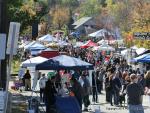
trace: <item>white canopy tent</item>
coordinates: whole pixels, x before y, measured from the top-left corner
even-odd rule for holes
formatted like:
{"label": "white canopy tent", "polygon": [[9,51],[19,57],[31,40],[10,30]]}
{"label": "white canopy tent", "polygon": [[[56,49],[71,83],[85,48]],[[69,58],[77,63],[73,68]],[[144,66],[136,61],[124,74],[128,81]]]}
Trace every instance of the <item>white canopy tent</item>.
{"label": "white canopy tent", "polygon": [[24,42],[20,44],[19,43],[19,48],[23,48],[31,42],[27,41],[25,42]]}
{"label": "white canopy tent", "polygon": [[39,56],[38,56],[36,57],[35,57],[28,59],[20,64],[22,65],[20,66],[25,67],[35,67],[36,65],[45,61],[49,59]]}
{"label": "white canopy tent", "polygon": [[34,49],[40,50],[45,49],[45,46],[40,43],[41,42],[34,41],[30,43],[23,48],[25,49],[34,50],[32,49],[36,50]]}
{"label": "white canopy tent", "polygon": [[[31,86],[32,90],[39,90],[37,91],[41,90],[39,88],[38,79],[39,75],[39,71],[36,71],[35,68],[36,65],[48,60],[49,59],[39,56],[35,57],[25,60],[27,61],[22,62],[20,66],[24,68],[26,68],[30,71],[31,77]],[[43,71],[42,72],[43,74]]]}
{"label": "white canopy tent", "polygon": [[146,51],[148,50],[144,48],[138,48],[137,50],[136,48],[136,53],[139,55],[145,52]]}
{"label": "white canopy tent", "polygon": [[108,35],[114,35],[112,33],[105,29],[101,29],[97,31],[88,35],[90,37],[97,37],[95,38],[100,37],[105,37],[106,32]]}
{"label": "white canopy tent", "polygon": [[57,44],[62,47],[63,46],[71,45],[68,43],[69,42],[59,40],[59,42]]}
{"label": "white canopy tent", "polygon": [[122,45],[123,44],[123,40],[105,40],[103,39],[97,42],[97,43],[101,45],[101,44],[105,43],[106,44],[112,44],[119,43],[117,44]]}
{"label": "white canopy tent", "polygon": [[121,55],[123,55],[123,56],[128,53],[128,49],[123,50],[121,51]]}
{"label": "white canopy tent", "polygon": [[24,49],[27,49],[35,43],[37,42],[35,41],[33,41],[24,46]]}
{"label": "white canopy tent", "polygon": [[38,39],[39,41],[44,42],[50,42],[57,41],[56,38],[49,34],[48,34],[46,35],[45,35]]}
{"label": "white canopy tent", "polygon": [[105,40],[103,39],[99,41],[96,43],[101,44],[99,45],[106,43],[104,44],[108,44],[108,40]]}
{"label": "white canopy tent", "polygon": [[76,43],[74,47],[79,47],[85,44],[82,42],[76,42]]}
{"label": "white canopy tent", "polygon": [[101,46],[93,47],[93,51],[97,50],[101,51],[105,50],[103,51],[115,51],[115,48],[112,47],[107,44],[102,44]]}
{"label": "white canopy tent", "polygon": [[137,46],[133,46],[131,47],[130,48],[135,50],[139,48]]}

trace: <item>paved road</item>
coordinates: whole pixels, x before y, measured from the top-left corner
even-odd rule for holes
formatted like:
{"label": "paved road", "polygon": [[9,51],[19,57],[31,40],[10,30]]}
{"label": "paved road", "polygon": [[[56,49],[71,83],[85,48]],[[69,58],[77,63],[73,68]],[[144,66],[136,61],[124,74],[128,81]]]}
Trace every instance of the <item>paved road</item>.
{"label": "paved road", "polygon": [[[96,105],[92,104],[91,107],[99,106],[101,111],[101,113],[128,113],[127,106],[127,104],[125,104],[125,107],[118,107],[112,106],[109,104],[105,102],[105,94],[101,95],[99,95],[99,103]],[[144,109],[145,113],[150,113],[150,106],[149,97],[147,96],[143,96],[143,101]]]}

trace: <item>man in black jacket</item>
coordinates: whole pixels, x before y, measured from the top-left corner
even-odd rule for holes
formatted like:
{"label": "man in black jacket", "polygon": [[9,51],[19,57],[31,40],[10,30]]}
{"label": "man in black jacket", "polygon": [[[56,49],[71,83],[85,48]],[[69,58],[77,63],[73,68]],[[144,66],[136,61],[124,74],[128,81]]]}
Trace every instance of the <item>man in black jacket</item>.
{"label": "man in black jacket", "polygon": [[50,80],[50,77],[46,83],[46,86],[44,92],[45,101],[46,107],[46,113],[51,113],[51,109],[55,109],[56,96],[55,98],[55,96],[57,92],[54,86],[55,77],[53,75],[53,78],[52,76]]}
{"label": "man in black jacket", "polygon": [[114,96],[114,103],[117,107],[119,103],[119,93],[121,89],[122,85],[121,86],[121,82],[119,78],[119,73],[118,70],[112,80],[112,85]]}
{"label": "man in black jacket", "polygon": [[144,91],[143,87],[139,84],[137,83],[138,79],[137,75],[133,74],[130,75],[131,82],[127,87],[128,104],[129,113],[144,113],[144,110],[142,104],[142,95],[144,95]]}

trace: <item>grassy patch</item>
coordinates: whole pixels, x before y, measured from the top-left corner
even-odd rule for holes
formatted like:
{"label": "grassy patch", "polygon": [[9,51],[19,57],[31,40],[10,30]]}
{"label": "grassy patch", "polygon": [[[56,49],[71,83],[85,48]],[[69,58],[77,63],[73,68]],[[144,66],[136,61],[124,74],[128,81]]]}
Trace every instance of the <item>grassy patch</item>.
{"label": "grassy patch", "polygon": [[12,72],[10,73],[14,74],[18,74],[18,73],[20,66],[21,62],[18,60],[13,60],[12,65]]}

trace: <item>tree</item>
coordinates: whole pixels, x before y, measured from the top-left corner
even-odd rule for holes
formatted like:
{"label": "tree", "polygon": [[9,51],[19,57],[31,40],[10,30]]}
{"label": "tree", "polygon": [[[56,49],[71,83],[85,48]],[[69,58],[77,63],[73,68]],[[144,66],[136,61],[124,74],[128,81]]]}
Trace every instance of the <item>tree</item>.
{"label": "tree", "polygon": [[143,29],[143,27],[146,27],[148,31],[149,29],[150,31],[150,11],[149,13],[150,9],[150,5],[147,1],[146,3],[145,0],[137,0],[133,1],[133,3],[134,5],[131,13],[132,17],[132,20],[131,20],[133,24],[132,25],[133,28],[138,28],[136,27],[141,28]]}
{"label": "tree", "polygon": [[[11,1],[13,0],[8,0],[8,17],[10,20],[8,21],[13,21],[20,22],[21,24],[21,33],[36,20],[40,20],[41,17],[47,13],[48,13],[47,9],[47,5],[46,5],[45,1],[39,1],[37,0],[37,2],[34,2],[34,0],[19,0]],[[37,8],[40,8],[41,7],[40,11],[39,9],[37,9],[36,5],[37,3],[40,4],[40,7]]]}
{"label": "tree", "polygon": [[61,29],[65,24],[68,24],[70,17],[69,19],[70,14],[69,16],[70,12],[69,14],[69,9],[64,7],[57,6],[55,7],[57,8],[53,9],[53,13],[49,14],[51,15],[53,19],[52,22],[53,24],[57,29]]}
{"label": "tree", "polygon": [[78,9],[79,14],[80,12],[80,17],[87,16],[92,16],[92,17],[100,14],[101,9],[100,2],[97,0],[86,0],[85,2],[81,3],[79,8]]}
{"label": "tree", "polygon": [[[132,35],[136,32],[150,32],[150,15],[149,11],[150,9],[150,5],[148,1],[144,0],[133,0],[135,1],[131,1],[132,7],[132,11],[130,13],[131,17],[130,18],[130,25],[131,29],[130,30],[130,34],[132,34]],[[150,48],[150,45],[148,40],[136,39],[134,39],[134,44],[140,47],[144,47],[148,49]]]}
{"label": "tree", "polygon": [[102,7],[106,7],[107,6],[106,1],[107,0],[100,0],[100,5],[101,3]]}
{"label": "tree", "polygon": [[61,0],[63,6],[66,6],[72,10],[74,9],[72,8],[75,8],[79,6],[79,1],[77,0]]}

